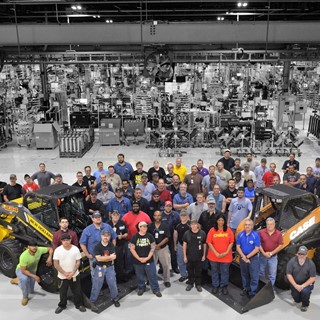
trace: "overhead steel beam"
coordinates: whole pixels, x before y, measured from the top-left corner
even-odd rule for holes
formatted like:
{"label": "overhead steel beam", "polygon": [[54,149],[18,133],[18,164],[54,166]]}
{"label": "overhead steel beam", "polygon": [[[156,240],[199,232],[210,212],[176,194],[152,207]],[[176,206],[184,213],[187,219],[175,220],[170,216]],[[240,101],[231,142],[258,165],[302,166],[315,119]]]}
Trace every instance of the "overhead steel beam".
{"label": "overhead steel beam", "polygon": [[[232,50],[228,50],[220,51],[217,50],[213,51],[179,51],[169,52],[173,63],[251,63],[259,62],[278,63],[284,61],[320,61],[320,54],[319,50],[292,50],[268,51],[268,54],[263,50],[247,50],[239,52]],[[145,60],[146,55],[138,51],[132,52],[80,52],[69,50],[66,52],[31,52],[27,54],[8,54],[4,59],[4,64],[91,64],[143,64]]]}
{"label": "overhead steel beam", "polygon": [[[84,44],[93,45],[100,45],[125,44],[129,45],[140,44],[141,40],[141,29],[144,44],[196,44],[253,43],[261,43],[265,42],[266,27],[266,22],[225,22],[221,23],[217,22],[203,23],[168,23],[153,25],[149,23],[143,25],[130,23],[124,24],[72,24],[50,25],[42,25],[18,24],[21,46],[55,45],[80,45]],[[268,38],[270,43],[320,43],[319,37],[320,22],[275,22],[273,21],[269,23],[269,33]],[[0,32],[0,45],[5,46],[12,46],[17,44],[16,27],[13,25],[1,25]]]}

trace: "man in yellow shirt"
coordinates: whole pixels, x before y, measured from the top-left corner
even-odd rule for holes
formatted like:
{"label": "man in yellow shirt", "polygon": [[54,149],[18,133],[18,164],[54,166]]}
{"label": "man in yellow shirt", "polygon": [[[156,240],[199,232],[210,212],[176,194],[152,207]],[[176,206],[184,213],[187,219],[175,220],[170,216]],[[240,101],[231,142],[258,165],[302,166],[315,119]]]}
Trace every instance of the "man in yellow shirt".
{"label": "man in yellow shirt", "polygon": [[176,160],[176,164],[174,166],[174,173],[178,175],[179,175],[180,179],[180,181],[184,181],[184,179],[187,174],[187,169],[183,164],[182,166],[182,162],[181,158],[177,158]]}

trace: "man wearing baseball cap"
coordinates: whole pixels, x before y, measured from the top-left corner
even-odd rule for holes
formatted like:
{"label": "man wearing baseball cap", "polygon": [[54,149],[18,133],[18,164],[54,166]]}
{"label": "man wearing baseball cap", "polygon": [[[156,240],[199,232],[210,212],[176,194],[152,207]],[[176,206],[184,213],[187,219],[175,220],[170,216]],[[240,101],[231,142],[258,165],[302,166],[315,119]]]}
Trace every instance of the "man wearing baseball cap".
{"label": "man wearing baseball cap", "polygon": [[15,199],[22,197],[25,193],[25,191],[20,184],[17,183],[17,177],[15,174],[11,174],[10,176],[10,180],[9,184],[5,185],[2,194],[3,198],[5,202],[8,202]]}
{"label": "man wearing baseball cap", "polygon": [[230,172],[230,169],[234,167],[235,163],[233,158],[231,156],[231,151],[229,149],[225,149],[224,154],[224,156],[219,160],[216,162],[222,162],[224,166],[224,169]]}
{"label": "man wearing baseball cap", "polygon": [[314,287],[314,283],[316,279],[316,269],[315,265],[313,261],[307,257],[308,251],[307,247],[301,245],[298,250],[297,255],[290,259],[287,265],[287,278],[290,284],[291,290],[291,294],[293,298],[296,303],[302,303],[300,310],[303,312],[306,312],[309,306],[310,302],[310,298],[312,291]]}

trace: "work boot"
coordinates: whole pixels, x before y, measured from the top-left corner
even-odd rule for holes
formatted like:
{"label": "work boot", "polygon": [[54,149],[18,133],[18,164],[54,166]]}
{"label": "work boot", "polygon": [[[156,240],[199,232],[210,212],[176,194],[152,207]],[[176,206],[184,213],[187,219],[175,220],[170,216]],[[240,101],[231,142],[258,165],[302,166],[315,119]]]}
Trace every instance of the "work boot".
{"label": "work boot", "polygon": [[17,277],[12,279],[11,278],[10,283],[14,285],[18,285],[19,283],[19,278]]}
{"label": "work boot", "polygon": [[24,306],[26,306],[28,303],[29,299],[28,298],[24,298],[21,300],[21,304]]}

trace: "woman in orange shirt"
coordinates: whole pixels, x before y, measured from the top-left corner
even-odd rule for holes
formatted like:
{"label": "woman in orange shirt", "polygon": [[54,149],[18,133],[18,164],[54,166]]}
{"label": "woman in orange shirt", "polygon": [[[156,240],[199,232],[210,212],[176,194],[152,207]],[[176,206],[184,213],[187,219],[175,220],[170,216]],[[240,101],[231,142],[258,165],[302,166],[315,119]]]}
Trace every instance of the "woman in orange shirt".
{"label": "woman in orange shirt", "polygon": [[217,216],[217,217],[213,227],[209,230],[206,241],[209,247],[207,257],[211,265],[212,277],[212,287],[213,285],[212,293],[214,294],[218,293],[218,288],[220,287],[224,295],[228,295],[228,290],[227,288],[229,280],[229,267],[232,260],[232,248],[234,241],[234,235],[231,229],[227,226],[227,222],[225,216],[221,214]]}

